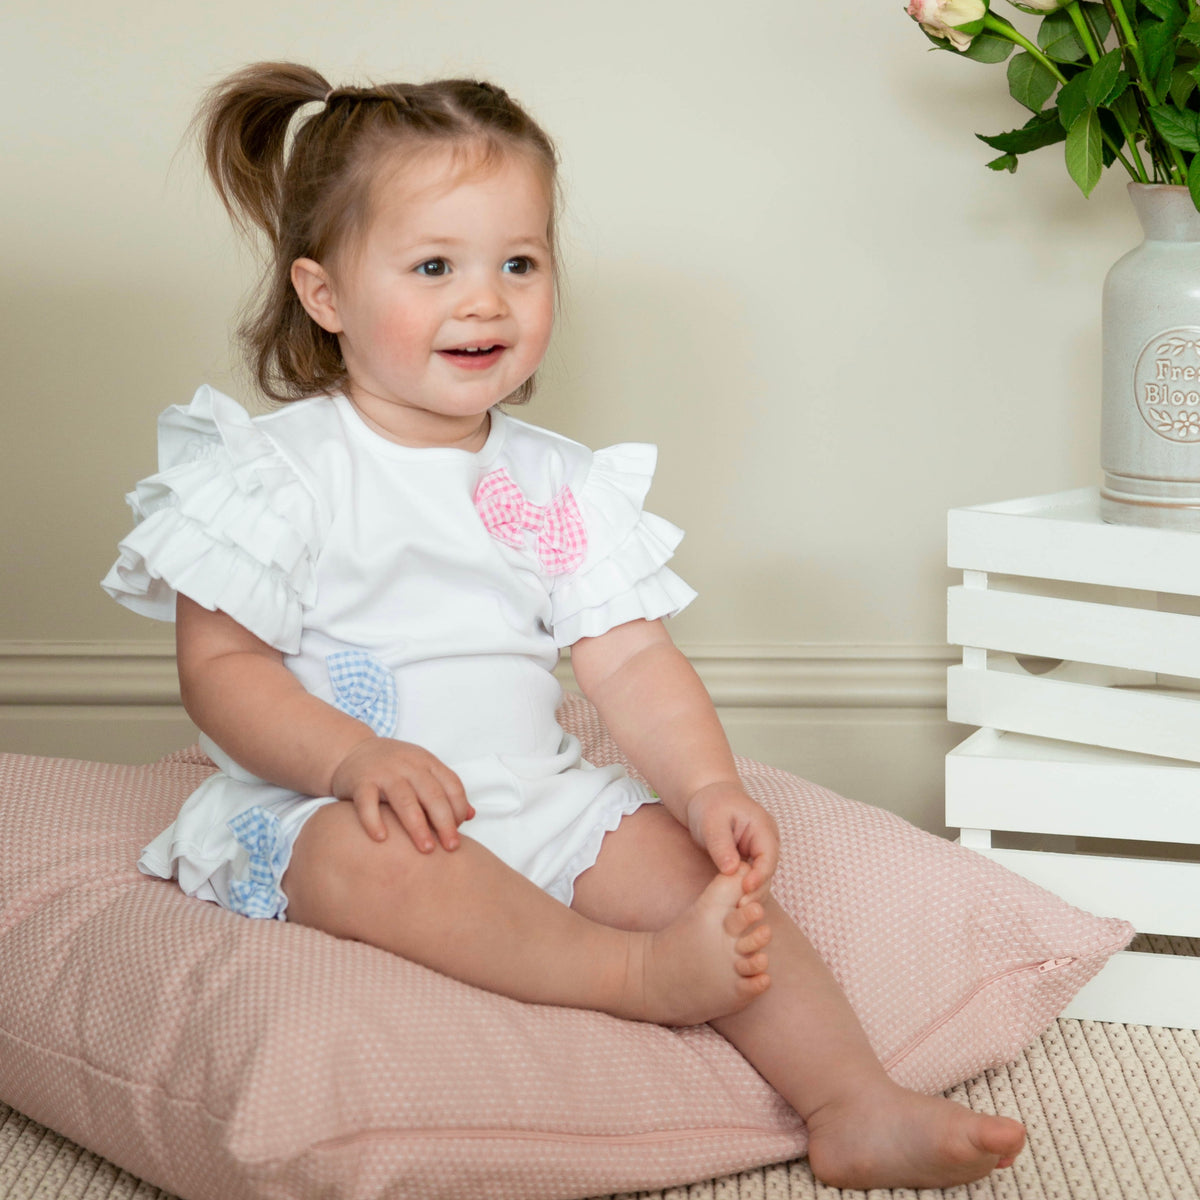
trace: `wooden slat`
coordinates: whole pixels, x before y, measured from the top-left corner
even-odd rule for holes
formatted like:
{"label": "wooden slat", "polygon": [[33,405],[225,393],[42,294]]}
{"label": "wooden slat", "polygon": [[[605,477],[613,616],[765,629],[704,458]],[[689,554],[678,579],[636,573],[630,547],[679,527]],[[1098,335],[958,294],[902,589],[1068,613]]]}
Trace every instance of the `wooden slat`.
{"label": "wooden slat", "polygon": [[1100,520],[1098,489],[1091,488],[993,505],[954,509],[948,514],[948,563],[956,568],[1200,596],[1200,556],[1196,552],[1195,533],[1106,524]]}
{"label": "wooden slat", "polygon": [[946,825],[956,827],[1200,844],[1200,767],[1130,756],[1113,751],[1094,751],[1094,762],[1079,754],[1071,762],[1049,756],[1053,743],[980,729],[946,757]]}
{"label": "wooden slat", "polygon": [[1137,689],[1109,688],[992,670],[980,670],[954,666],[947,671],[947,714],[952,721],[1166,757],[1200,761],[1200,693],[1196,699]]}
{"label": "wooden slat", "polygon": [[1200,1030],[1200,959],[1186,956],[1123,951],[1113,956],[1097,976],[1080,990],[1062,1015],[1067,1018]]}
{"label": "wooden slat", "polygon": [[1138,931],[1184,937],[1200,937],[1200,863],[1195,863],[993,848],[978,852],[1055,893],[1072,904],[1102,916],[1120,917],[1131,922]]}
{"label": "wooden slat", "polygon": [[948,593],[948,641],[956,644],[1182,676],[1200,678],[1200,617],[989,589],[951,587]]}

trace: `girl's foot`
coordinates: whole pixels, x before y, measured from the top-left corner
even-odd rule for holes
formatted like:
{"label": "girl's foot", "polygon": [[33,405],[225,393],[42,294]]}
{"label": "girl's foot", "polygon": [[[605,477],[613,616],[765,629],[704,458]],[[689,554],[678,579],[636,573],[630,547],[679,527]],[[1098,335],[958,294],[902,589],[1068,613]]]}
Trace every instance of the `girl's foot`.
{"label": "girl's foot", "polygon": [[771,936],[762,905],[754,901],[738,907],[743,895],[742,881],[749,868],[744,863],[736,875],[716,875],[695,902],[668,926],[659,931],[632,935],[625,993],[628,1016],[666,1025],[696,1025],[741,1010],[770,986],[765,948]]}
{"label": "girl's foot", "polygon": [[1008,1118],[977,1113],[945,1098],[925,1096],[890,1084],[873,1096],[855,1095],[843,1106],[831,1104],[808,1117],[810,1164],[816,1177],[829,1186],[867,1190],[874,1188],[942,1188],[971,1182],[1013,1162],[1025,1143],[1024,1126]]}

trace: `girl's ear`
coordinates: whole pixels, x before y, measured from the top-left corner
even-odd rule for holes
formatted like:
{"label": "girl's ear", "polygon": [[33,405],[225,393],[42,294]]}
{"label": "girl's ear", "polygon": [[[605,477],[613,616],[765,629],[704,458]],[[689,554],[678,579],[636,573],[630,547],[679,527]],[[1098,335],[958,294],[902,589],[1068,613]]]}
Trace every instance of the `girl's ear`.
{"label": "girl's ear", "polygon": [[290,274],[292,284],[301,304],[310,317],[322,328],[328,332],[336,334],[344,331],[338,315],[332,282],[327,271],[315,260],[308,258],[297,258],[292,264]]}

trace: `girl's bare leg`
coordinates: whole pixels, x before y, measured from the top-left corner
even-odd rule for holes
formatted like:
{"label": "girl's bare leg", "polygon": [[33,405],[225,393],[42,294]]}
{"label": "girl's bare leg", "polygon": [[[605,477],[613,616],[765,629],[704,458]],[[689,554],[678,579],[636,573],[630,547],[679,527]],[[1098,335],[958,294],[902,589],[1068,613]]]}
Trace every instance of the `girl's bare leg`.
{"label": "girl's bare leg", "polygon": [[663,1024],[695,1024],[742,1008],[768,988],[761,906],[739,907],[741,879],[723,878],[698,891],[670,920],[654,931],[627,931],[596,923],[558,902],[466,836],[456,850],[420,854],[389,809],[383,809],[389,837],[381,844],[367,836],[349,802],[319,808],[303,825],[282,883],[289,920],[380,947],[464,981],[520,1000],[593,1009]]}
{"label": "girl's bare leg", "polygon": [[[1013,1160],[1025,1141],[1022,1126],[1006,1118],[977,1114],[945,1098],[925,1096],[897,1086],[886,1075],[838,984],[800,929],[771,900],[767,902],[772,988],[744,1009],[711,1022],[805,1119],[810,1134],[809,1159],[816,1176],[832,1186],[866,1189],[878,1187],[945,1187],[979,1178]],[[683,827],[660,806],[646,806],[606,837],[598,862],[577,880],[574,907],[591,917],[630,929],[647,929],[666,922],[710,881],[714,868]]]}

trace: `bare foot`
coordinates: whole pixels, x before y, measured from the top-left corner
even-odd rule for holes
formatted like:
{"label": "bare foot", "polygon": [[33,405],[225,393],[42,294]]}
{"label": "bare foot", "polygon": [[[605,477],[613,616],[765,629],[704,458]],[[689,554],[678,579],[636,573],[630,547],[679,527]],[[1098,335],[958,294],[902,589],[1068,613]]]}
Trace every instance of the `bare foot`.
{"label": "bare foot", "polygon": [[866,1190],[874,1188],[939,1188],[968,1183],[1011,1164],[1025,1144],[1025,1130],[1018,1122],[1004,1117],[976,1113],[949,1099],[921,1095],[889,1083],[879,1093],[869,1098],[859,1094],[843,1107],[832,1104],[808,1117],[809,1157],[814,1174],[828,1186]]}
{"label": "bare foot", "polygon": [[665,1025],[695,1025],[742,1009],[769,987],[765,948],[771,937],[762,905],[754,901],[738,907],[743,895],[742,880],[749,868],[744,864],[734,876],[717,874],[693,904],[666,928],[653,933],[633,934],[626,988],[627,1015]]}

